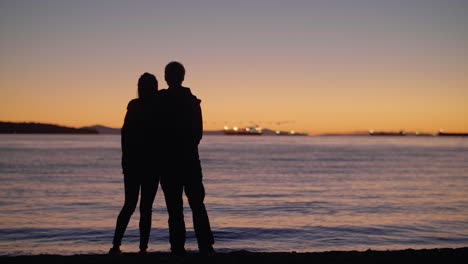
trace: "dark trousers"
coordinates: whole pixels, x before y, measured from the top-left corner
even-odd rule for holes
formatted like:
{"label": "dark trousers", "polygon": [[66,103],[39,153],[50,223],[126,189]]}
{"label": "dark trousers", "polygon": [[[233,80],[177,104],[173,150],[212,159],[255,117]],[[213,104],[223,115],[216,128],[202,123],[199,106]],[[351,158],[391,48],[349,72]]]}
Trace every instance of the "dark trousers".
{"label": "dark trousers", "polygon": [[202,181],[201,169],[196,169],[191,171],[183,170],[178,172],[174,171],[161,176],[161,186],[164,193],[169,218],[168,223],[171,248],[173,252],[184,250],[186,237],[186,230],[183,211],[183,192],[185,191],[192,213],[193,223],[199,249],[202,250],[213,247],[214,241],[206,208],[204,204],[205,190]]}
{"label": "dark trousers", "polygon": [[140,189],[141,189],[140,212],[139,228],[140,234],[140,243],[139,248],[143,250],[147,249],[150,234],[152,219],[152,210],[153,204],[157,191],[159,182],[159,178],[152,175],[144,175],[147,177],[143,177],[139,175],[131,175],[125,174],[124,177],[125,201],[123,206],[117,218],[115,232],[113,242],[113,246],[120,246],[123,237],[131,217],[135,210],[138,202]]}

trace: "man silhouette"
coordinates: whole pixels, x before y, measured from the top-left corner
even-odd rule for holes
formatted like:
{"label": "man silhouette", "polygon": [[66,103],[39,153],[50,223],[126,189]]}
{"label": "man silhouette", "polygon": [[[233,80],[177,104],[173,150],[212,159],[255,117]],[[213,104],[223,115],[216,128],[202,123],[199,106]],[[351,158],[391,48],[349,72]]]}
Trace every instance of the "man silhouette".
{"label": "man silhouette", "polygon": [[184,191],[188,200],[192,213],[194,228],[198,244],[199,253],[205,255],[212,255],[214,251],[213,247],[214,241],[207,212],[204,204],[205,190],[202,181],[202,170],[199,157],[198,146],[203,135],[202,114],[200,104],[201,100],[192,94],[190,89],[182,86],[185,76],[185,68],[181,63],[173,61],[165,66],[165,79],[169,87],[159,92],[161,107],[161,116],[165,125],[162,142],[164,151],[164,168],[161,177],[161,186],[164,193],[169,219],[169,232],[172,255],[186,255],[185,245],[186,231],[183,210],[183,195]]}

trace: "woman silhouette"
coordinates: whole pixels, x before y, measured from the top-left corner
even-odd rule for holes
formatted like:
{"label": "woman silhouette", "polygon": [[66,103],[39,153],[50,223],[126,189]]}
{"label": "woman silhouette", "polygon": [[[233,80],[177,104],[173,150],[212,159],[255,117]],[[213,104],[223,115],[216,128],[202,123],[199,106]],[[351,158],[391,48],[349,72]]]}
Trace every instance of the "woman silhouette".
{"label": "woman silhouette", "polygon": [[148,245],[152,219],[152,207],[157,192],[159,181],[159,175],[155,169],[154,164],[156,159],[154,153],[156,149],[155,143],[156,139],[155,105],[158,88],[158,82],[155,76],[149,73],[145,73],[139,78],[138,85],[138,98],[131,100],[128,104],[123,126],[121,130],[121,138],[122,158],[121,162],[124,178],[125,202],[117,218],[113,242],[113,247],[109,250],[109,254],[113,255],[117,255],[122,253],[120,249],[121,242],[130,219],[136,208],[138,201],[141,188],[139,229],[140,235],[139,254],[146,254]]}

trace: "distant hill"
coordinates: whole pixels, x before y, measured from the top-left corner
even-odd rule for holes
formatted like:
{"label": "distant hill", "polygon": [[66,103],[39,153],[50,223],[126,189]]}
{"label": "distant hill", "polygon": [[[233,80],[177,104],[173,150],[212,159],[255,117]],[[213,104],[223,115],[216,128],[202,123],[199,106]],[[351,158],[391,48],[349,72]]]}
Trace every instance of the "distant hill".
{"label": "distant hill", "polygon": [[57,125],[51,124],[38,123],[30,122],[17,123],[13,122],[0,122],[0,134],[96,134],[100,133],[95,129],[87,128],[76,128]]}
{"label": "distant hill", "polygon": [[[0,134],[68,134],[111,134],[120,135],[122,129],[118,128],[114,128],[101,125],[95,125],[76,128],[52,124],[41,123],[31,122],[0,122]],[[224,130],[204,130],[203,133],[205,135],[224,135]],[[276,135],[276,131],[269,129],[263,129],[263,135]]]}
{"label": "distant hill", "polygon": [[119,134],[121,133],[121,129],[119,128],[113,128],[100,125],[92,125],[94,126],[83,127],[83,129],[92,129],[98,131],[99,134]]}

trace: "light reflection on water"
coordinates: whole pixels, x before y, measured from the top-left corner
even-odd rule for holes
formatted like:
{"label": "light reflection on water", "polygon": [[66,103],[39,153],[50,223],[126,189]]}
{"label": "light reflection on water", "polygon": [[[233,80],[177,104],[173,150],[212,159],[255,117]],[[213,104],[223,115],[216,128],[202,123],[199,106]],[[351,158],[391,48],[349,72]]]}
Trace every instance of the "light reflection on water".
{"label": "light reflection on water", "polygon": [[[377,137],[246,137],[206,136],[202,141],[200,149],[207,195],[206,202],[218,249],[222,251],[238,250],[269,251],[305,251],[422,248],[435,247],[459,247],[468,245],[468,157],[468,144],[466,138],[408,137],[397,138]],[[120,164],[120,137],[103,135],[0,135],[0,255],[48,253],[61,254],[92,253],[105,253],[110,246],[116,217],[123,201],[123,188]],[[165,251],[169,249],[167,234],[167,217],[162,194],[159,190],[154,207],[153,229],[149,250]],[[123,243],[123,250],[138,251],[138,209],[131,221]],[[193,234],[190,209],[185,208],[188,233],[187,249],[197,249]]]}

